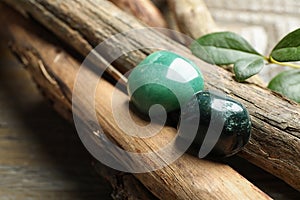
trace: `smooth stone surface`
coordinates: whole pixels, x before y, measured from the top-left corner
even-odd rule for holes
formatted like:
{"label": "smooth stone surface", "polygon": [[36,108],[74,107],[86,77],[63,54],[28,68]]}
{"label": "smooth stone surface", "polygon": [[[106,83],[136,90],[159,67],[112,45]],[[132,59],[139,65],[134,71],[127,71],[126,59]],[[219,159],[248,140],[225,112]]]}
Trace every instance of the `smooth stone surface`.
{"label": "smooth stone surface", "polygon": [[174,111],[172,110],[180,109],[180,105],[185,105],[196,92],[203,90],[204,86],[204,82],[202,74],[197,66],[189,60],[172,52],[166,51],[158,51],[151,54],[138,65],[132,71],[128,78],[128,82],[127,89],[132,103],[144,114],[148,114],[149,110],[152,105],[159,104],[164,107],[167,112]]}
{"label": "smooth stone surface", "polygon": [[[203,151],[202,153],[209,150],[212,145],[214,145],[213,149],[209,152],[208,156],[215,157],[223,157],[230,156],[241,150],[241,148],[247,144],[250,138],[251,132],[251,121],[247,109],[239,102],[229,97],[223,96],[207,91],[202,91],[195,94],[197,101],[190,101],[185,107],[181,117],[187,119],[189,123],[197,123],[199,125],[196,137],[191,148],[193,153],[195,151],[198,157],[201,146]],[[198,106],[200,110],[200,120],[197,122],[195,120],[198,113],[195,112],[195,107]],[[211,134],[205,142],[204,139],[207,135],[207,132]]]}

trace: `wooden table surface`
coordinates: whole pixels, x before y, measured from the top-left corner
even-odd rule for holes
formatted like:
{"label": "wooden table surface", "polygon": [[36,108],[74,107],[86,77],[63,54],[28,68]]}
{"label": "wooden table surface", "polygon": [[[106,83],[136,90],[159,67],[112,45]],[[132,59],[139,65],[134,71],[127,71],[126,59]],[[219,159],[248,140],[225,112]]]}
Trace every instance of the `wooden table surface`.
{"label": "wooden table surface", "polygon": [[[92,165],[93,159],[83,146],[73,126],[63,119],[52,109],[50,103],[45,101],[28,74],[9,53],[7,46],[7,40],[3,35],[4,32],[0,32],[0,127],[0,200],[13,199],[19,200],[43,199],[47,200],[58,199],[70,199],[74,200],[79,199],[111,199],[110,195],[112,190],[109,184],[101,177],[96,172]],[[228,162],[234,168],[256,185],[274,198],[283,200],[300,199],[300,193],[294,190],[278,179],[260,169],[237,157],[232,157]]]}
{"label": "wooden table surface", "polygon": [[93,159],[83,146],[73,126],[60,117],[51,107],[50,103],[45,101],[26,71],[16,61],[8,52],[6,40],[2,37],[0,37],[0,107],[0,200],[59,199],[73,200],[78,199],[111,199],[110,195],[112,190],[109,184],[97,174],[92,166]]}

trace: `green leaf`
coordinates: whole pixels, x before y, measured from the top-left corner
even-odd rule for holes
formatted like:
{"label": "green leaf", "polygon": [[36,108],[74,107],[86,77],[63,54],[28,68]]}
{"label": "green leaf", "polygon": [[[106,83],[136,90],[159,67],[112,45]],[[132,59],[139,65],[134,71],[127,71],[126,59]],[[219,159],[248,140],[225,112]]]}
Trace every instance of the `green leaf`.
{"label": "green leaf", "polygon": [[268,86],[268,88],[279,93],[280,93],[297,102],[300,103],[300,70],[298,69],[292,69],[294,70],[290,70],[282,72],[272,79]]}
{"label": "green leaf", "polygon": [[300,60],[300,29],[298,29],[294,31],[285,36],[274,48],[271,53],[271,57],[276,60],[281,62],[298,61]]}
{"label": "green leaf", "polygon": [[218,32],[203,36],[198,39],[192,43],[191,48],[192,53],[201,59],[209,63],[220,65],[232,64],[239,60],[251,57],[262,57],[247,41],[240,36],[234,33],[230,32]]}
{"label": "green leaf", "polygon": [[263,58],[252,57],[244,59],[240,60],[238,60],[234,65],[234,70],[235,76],[238,81],[243,81],[252,76],[260,72],[264,66],[264,62]]}

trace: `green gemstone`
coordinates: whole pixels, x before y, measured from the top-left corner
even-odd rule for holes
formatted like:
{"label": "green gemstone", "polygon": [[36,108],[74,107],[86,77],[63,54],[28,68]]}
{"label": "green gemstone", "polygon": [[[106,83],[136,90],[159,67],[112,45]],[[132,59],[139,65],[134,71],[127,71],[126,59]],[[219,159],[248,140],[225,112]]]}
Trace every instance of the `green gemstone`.
{"label": "green gemstone", "polygon": [[[211,144],[215,144],[209,154],[209,156],[218,157],[230,156],[238,152],[249,141],[251,129],[251,121],[247,109],[239,102],[229,97],[223,96],[207,91],[202,91],[195,94],[197,101],[191,100],[185,107],[181,117],[190,120],[187,123],[198,123],[199,127],[198,128],[197,134],[193,142],[192,148],[198,156],[199,148],[209,149]],[[207,135],[209,128],[211,134],[220,133],[219,138],[209,137],[211,138],[204,143],[204,139]],[[200,120],[197,122],[193,119],[199,119],[195,116],[199,116],[199,112],[200,110]],[[199,110],[195,109],[198,105]],[[217,139],[216,142],[213,140]]]}
{"label": "green gemstone", "polygon": [[128,82],[127,89],[132,103],[143,113],[147,114],[152,105],[158,104],[164,107],[167,112],[169,112],[178,109],[189,101],[196,92],[203,90],[204,86],[204,82],[203,77],[198,67],[191,61],[177,54],[167,51],[158,51],[151,54],[132,70],[128,78]]}

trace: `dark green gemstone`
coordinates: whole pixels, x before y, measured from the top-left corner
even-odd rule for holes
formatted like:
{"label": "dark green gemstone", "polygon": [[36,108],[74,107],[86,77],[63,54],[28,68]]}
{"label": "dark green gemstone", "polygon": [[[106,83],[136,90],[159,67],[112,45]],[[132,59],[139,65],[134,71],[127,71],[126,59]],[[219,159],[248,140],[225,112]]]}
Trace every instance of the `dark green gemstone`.
{"label": "dark green gemstone", "polygon": [[[232,155],[238,152],[249,141],[251,129],[251,121],[247,109],[239,102],[229,97],[218,95],[218,94],[206,91],[202,91],[195,94],[197,101],[190,101],[183,110],[181,118],[188,119],[188,123],[198,123],[199,127],[191,149],[196,150],[198,156],[199,155],[200,146],[204,150],[210,150],[213,145],[213,149],[207,155],[215,157],[223,157]],[[199,118],[199,112],[195,111],[196,106],[198,106],[200,111],[200,121]],[[198,122],[194,121],[197,117]],[[205,136],[208,139],[204,140]]]}
{"label": "dark green gemstone", "polygon": [[204,84],[203,77],[198,67],[194,63],[187,59],[172,52],[166,51],[158,51],[151,54],[132,70],[128,78],[128,82],[127,89],[132,103],[143,113],[147,114],[152,105],[158,104],[164,107],[167,112],[169,112],[180,108],[180,105],[186,104],[195,93],[203,90]]}

